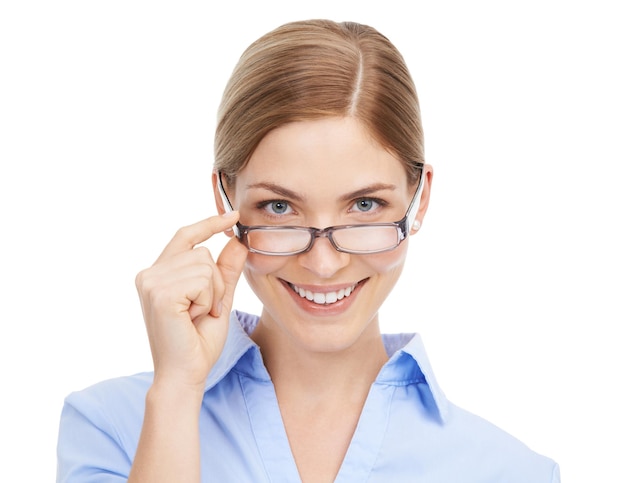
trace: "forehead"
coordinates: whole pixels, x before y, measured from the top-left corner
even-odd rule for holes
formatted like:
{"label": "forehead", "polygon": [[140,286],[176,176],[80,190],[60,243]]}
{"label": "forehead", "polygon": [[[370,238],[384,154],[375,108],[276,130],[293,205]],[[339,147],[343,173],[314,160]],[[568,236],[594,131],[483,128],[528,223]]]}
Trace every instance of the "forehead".
{"label": "forehead", "polygon": [[351,117],[343,118],[326,118],[318,120],[289,123],[269,133],[261,142],[253,154],[248,164],[237,175],[237,186],[264,181],[289,184],[298,189],[336,189],[342,187],[347,191],[357,189],[363,185],[375,183],[393,184],[399,187],[407,185],[407,176],[402,162],[374,140],[362,123]]}

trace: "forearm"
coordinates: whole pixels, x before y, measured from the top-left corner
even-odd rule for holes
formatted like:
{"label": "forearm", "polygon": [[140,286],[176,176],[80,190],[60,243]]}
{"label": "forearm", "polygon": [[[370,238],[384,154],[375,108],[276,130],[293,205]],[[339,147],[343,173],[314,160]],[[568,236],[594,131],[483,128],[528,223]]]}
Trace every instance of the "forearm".
{"label": "forearm", "polygon": [[154,384],[147,393],[145,415],[141,434],[128,482],[133,483],[148,483],[165,482],[198,483],[200,479],[199,415],[202,399],[202,390],[197,388],[162,386]]}

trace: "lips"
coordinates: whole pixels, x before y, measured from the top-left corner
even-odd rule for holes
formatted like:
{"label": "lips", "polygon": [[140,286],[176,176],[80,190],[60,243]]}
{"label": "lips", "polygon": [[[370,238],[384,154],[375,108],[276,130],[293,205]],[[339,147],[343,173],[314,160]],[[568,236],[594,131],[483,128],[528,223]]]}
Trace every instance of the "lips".
{"label": "lips", "polygon": [[319,289],[313,290],[309,288],[300,287],[292,283],[288,283],[289,287],[304,300],[304,298],[318,305],[330,305],[350,296],[358,284],[358,283],[343,287],[338,289],[325,291],[318,291]]}

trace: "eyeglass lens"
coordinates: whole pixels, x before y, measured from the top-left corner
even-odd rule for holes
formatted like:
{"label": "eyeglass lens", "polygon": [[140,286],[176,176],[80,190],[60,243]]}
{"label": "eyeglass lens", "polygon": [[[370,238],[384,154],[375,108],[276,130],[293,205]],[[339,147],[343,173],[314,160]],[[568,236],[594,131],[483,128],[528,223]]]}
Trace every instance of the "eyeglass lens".
{"label": "eyeglass lens", "polygon": [[303,249],[307,247],[310,241],[311,237],[309,232],[305,230],[291,229],[260,230],[250,229],[247,235],[248,246],[252,249],[268,253],[292,253]]}
{"label": "eyeglass lens", "polygon": [[394,248],[399,242],[398,229],[394,226],[357,226],[349,228],[338,229],[333,232],[333,239],[337,245],[348,250],[361,252],[379,251]]}
{"label": "eyeglass lens", "polygon": [[[395,226],[354,226],[354,227],[334,229],[331,236],[335,245],[342,249],[355,252],[375,252],[395,248],[400,241],[398,231]],[[308,230],[294,229],[253,229],[248,230],[247,239],[248,245],[252,249],[267,253],[291,253],[305,250],[311,242],[311,234]]]}

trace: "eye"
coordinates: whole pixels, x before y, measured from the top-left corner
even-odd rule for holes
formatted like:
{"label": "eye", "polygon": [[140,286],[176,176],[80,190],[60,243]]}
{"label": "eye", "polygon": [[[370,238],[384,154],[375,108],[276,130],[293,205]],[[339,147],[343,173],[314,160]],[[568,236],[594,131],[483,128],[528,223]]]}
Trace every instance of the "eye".
{"label": "eye", "polygon": [[290,213],[292,210],[288,203],[283,200],[274,200],[272,201],[267,201],[262,203],[261,207],[270,214],[276,215],[280,215]]}
{"label": "eye", "polygon": [[357,200],[356,200],[353,206],[355,211],[364,212],[368,212],[373,211],[382,206],[384,206],[385,203],[380,200],[375,199],[371,198],[362,198]]}

